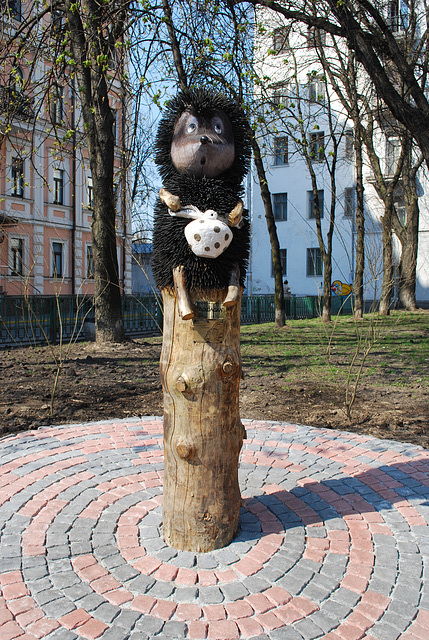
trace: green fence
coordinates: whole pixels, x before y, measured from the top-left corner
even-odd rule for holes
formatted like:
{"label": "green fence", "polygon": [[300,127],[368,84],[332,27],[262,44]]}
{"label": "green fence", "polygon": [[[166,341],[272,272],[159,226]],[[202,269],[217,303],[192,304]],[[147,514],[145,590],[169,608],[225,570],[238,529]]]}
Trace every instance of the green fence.
{"label": "green fence", "polygon": [[85,319],[90,317],[92,306],[92,298],[77,298],[69,296],[59,297],[53,297],[35,296],[26,298],[22,297],[1,296],[0,301],[0,346],[8,346],[45,343],[49,342],[55,344],[60,338],[66,341],[83,334],[83,327]]}
{"label": "green fence", "polygon": [[[60,339],[64,341],[91,339],[94,332],[93,301],[92,297],[74,297],[70,296],[54,297],[34,296],[26,298],[22,297],[0,296],[0,347],[21,346],[31,344],[58,343]],[[162,310],[159,297],[151,296],[124,296],[123,301],[123,316],[126,335],[130,337],[135,336],[160,334],[162,327]],[[241,320],[243,324],[271,322],[275,319],[274,295],[261,295],[259,296],[242,296]],[[322,299],[316,296],[294,296],[285,301],[285,310],[287,319],[300,319],[316,317],[320,314]],[[332,296],[332,313],[351,313],[351,297]]]}

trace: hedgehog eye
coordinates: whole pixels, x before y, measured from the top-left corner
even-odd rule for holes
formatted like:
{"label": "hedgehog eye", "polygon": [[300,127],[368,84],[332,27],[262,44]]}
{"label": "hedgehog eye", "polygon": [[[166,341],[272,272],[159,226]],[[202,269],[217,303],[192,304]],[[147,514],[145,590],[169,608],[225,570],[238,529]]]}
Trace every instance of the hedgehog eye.
{"label": "hedgehog eye", "polygon": [[216,122],[214,125],[214,129],[215,133],[220,134],[222,133],[222,128],[220,123]]}
{"label": "hedgehog eye", "polygon": [[192,124],[189,124],[187,129],[187,133],[191,133],[195,131],[196,129],[196,124],[194,123],[190,123]]}

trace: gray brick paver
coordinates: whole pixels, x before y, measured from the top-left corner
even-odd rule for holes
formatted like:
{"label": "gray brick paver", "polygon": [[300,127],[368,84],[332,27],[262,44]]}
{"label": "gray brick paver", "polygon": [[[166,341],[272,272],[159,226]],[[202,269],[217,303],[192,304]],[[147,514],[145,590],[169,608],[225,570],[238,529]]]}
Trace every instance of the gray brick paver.
{"label": "gray brick paver", "polygon": [[63,628],[58,628],[48,635],[48,640],[80,640],[78,635],[74,632]]}
{"label": "gray brick paver", "polygon": [[314,622],[314,620],[311,616],[299,621],[294,624],[294,630],[298,631],[302,636],[306,640],[314,640],[323,637],[324,633],[322,628]]}
{"label": "gray brick paver", "polygon": [[164,625],[162,631],[162,635],[166,638],[177,640],[177,639],[186,637],[187,626],[184,622],[171,621],[167,621]]}
{"label": "gray brick paver", "polygon": [[55,620],[67,614],[72,612],[76,607],[73,603],[66,598],[62,596],[57,599],[51,601],[43,605],[42,609],[47,616]]}
{"label": "gray brick paver", "polygon": [[223,602],[225,598],[224,596],[223,589],[222,590],[218,587],[212,586],[207,587],[200,587],[199,592],[199,602],[203,604],[218,604]]}
{"label": "gray brick paver", "polygon": [[295,629],[291,627],[284,627],[272,631],[269,636],[270,640],[307,640]]}
{"label": "gray brick paver", "polygon": [[136,624],[134,630],[136,632],[146,633],[150,637],[154,636],[161,631],[164,625],[164,621],[149,615],[141,617]]}
{"label": "gray brick paver", "polygon": [[122,628],[130,630],[136,625],[137,621],[141,621],[144,617],[141,613],[131,610],[127,609],[122,609],[119,613],[115,618],[113,624],[116,627]]}
{"label": "gray brick paver", "polygon": [[[105,630],[103,634],[100,636],[100,640],[126,640],[130,637],[129,630],[119,628],[114,626]],[[143,639],[146,640],[147,636]]]}

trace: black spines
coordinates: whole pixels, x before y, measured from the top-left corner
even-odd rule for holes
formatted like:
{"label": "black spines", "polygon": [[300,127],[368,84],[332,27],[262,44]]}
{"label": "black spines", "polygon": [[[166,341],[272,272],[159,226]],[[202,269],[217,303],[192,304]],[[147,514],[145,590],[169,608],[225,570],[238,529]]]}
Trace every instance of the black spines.
{"label": "black spines", "polygon": [[153,248],[152,269],[155,281],[159,288],[173,287],[173,269],[181,264],[184,268],[185,279],[188,290],[197,289],[223,289],[228,287],[232,265],[238,264],[240,271],[240,282],[244,286],[249,250],[249,227],[247,219],[241,229],[232,228],[233,239],[230,245],[221,255],[214,259],[202,258],[195,255],[188,245],[184,233],[184,228],[191,220],[171,216],[164,205],[158,203],[155,212],[154,239]]}
{"label": "black spines", "polygon": [[[211,209],[226,217],[237,204],[243,193],[242,181],[248,170],[250,158],[250,143],[248,138],[244,113],[238,105],[221,95],[205,89],[180,93],[169,102],[165,113],[159,125],[156,143],[156,161],[166,189],[180,198],[183,206],[193,205],[204,211]],[[173,268],[183,265],[187,289],[225,289],[229,284],[231,270],[234,264],[238,264],[240,271],[240,282],[244,287],[249,250],[249,225],[245,211],[242,229],[232,228],[233,240],[227,249],[215,259],[202,258],[195,255],[188,245],[184,233],[185,226],[190,223],[189,219],[172,216],[168,213],[167,207],[158,200],[155,210],[153,241],[152,271],[158,288],[173,287]],[[234,134],[235,158],[232,167],[217,178],[199,178],[180,174],[172,164],[170,151],[175,124],[182,113],[191,106],[200,113],[216,108],[224,111],[230,120]]]}

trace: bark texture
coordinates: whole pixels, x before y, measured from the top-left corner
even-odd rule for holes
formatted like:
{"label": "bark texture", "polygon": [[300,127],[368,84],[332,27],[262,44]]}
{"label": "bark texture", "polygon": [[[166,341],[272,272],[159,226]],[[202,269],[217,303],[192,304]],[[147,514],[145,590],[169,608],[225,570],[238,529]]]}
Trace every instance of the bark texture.
{"label": "bark texture", "polygon": [[380,298],[379,309],[380,314],[385,315],[390,315],[390,307],[394,283],[393,260],[392,233],[392,225],[393,203],[392,199],[390,198],[389,202],[385,202],[385,212],[382,219],[383,227],[382,237],[383,239],[383,273],[382,286]]}
{"label": "bark texture", "polygon": [[416,275],[417,261],[418,239],[418,231],[419,221],[418,206],[417,202],[413,212],[408,211],[406,216],[410,215],[411,219],[407,223],[404,233],[405,239],[401,242],[402,248],[402,253],[399,268],[399,299],[402,306],[409,311],[414,311],[418,309],[416,301]]}
{"label": "bark texture", "polygon": [[[362,141],[360,133],[355,137],[355,154],[356,176],[356,207],[355,222],[353,226],[352,233],[356,233],[356,252],[355,257],[356,261],[354,279],[353,290],[355,298],[354,317],[362,320],[364,311],[364,281],[365,259],[365,228],[364,205],[363,166]],[[360,132],[357,126],[358,120],[354,118],[355,130]]]}
{"label": "bark texture", "polygon": [[[238,460],[245,432],[239,417],[239,384],[241,377],[240,338],[240,320],[241,298],[236,305],[224,309],[225,318],[184,320],[179,315],[176,295],[165,288],[163,292],[164,312],[164,331],[160,367],[164,398],[164,441],[165,471],[163,509],[163,536],[166,543],[177,549],[198,552],[208,552],[229,544],[237,531],[241,500],[238,479]],[[226,291],[211,291],[204,294],[191,293],[192,302],[202,298],[220,304],[226,295]]]}
{"label": "bark texture", "polygon": [[261,151],[255,136],[255,132],[249,128],[249,133],[251,140],[253,154],[253,158],[257,171],[261,195],[264,205],[265,215],[270,241],[274,274],[275,292],[274,291],[275,307],[275,327],[283,327],[285,324],[285,310],[284,297],[282,268],[280,256],[280,246],[272,204],[271,196],[261,155]]}
{"label": "bark texture", "polygon": [[407,311],[415,311],[418,307],[416,301],[416,277],[419,235],[419,219],[420,215],[416,176],[422,160],[420,157],[413,164],[412,147],[412,142],[409,135],[405,133],[403,144],[407,144],[407,152],[404,159],[404,168],[402,174],[402,192],[404,197],[405,213],[405,220],[400,219],[397,213],[393,216],[393,229],[401,244],[401,257],[399,265],[399,302]]}

